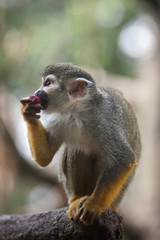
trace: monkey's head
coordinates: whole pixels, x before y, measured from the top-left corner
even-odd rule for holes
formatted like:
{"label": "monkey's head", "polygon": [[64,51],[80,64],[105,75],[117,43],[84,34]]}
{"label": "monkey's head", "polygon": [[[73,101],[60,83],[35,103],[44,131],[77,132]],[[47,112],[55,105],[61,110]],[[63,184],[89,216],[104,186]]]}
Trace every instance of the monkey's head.
{"label": "monkey's head", "polygon": [[95,83],[91,75],[81,68],[70,63],[58,63],[56,64],[47,66],[44,71],[43,75],[42,76],[42,84],[40,88],[35,92],[35,95],[40,97],[42,101],[42,105],[44,110],[48,112],[58,111],[60,110],[64,111],[65,107],[74,102],[82,100],[88,98],[91,91],[95,90]]}

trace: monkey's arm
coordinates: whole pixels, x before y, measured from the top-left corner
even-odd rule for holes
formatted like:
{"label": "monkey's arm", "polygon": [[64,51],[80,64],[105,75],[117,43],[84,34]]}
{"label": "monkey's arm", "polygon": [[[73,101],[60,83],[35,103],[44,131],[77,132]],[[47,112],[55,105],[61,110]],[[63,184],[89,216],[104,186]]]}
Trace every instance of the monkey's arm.
{"label": "monkey's arm", "polygon": [[33,160],[37,162],[40,165],[44,167],[48,165],[51,161],[56,151],[56,148],[54,153],[51,149],[49,143],[47,139],[47,134],[45,129],[39,119],[37,121],[33,123],[29,122],[27,122],[28,138],[30,147],[32,154]]}
{"label": "monkey's arm", "polygon": [[[128,168],[126,168],[122,171],[121,171],[119,176],[117,177],[114,176],[114,173],[111,172],[115,170],[111,168],[109,171],[104,172],[104,173],[98,183],[94,191],[88,198],[84,204],[83,208],[83,212],[81,217],[80,220],[87,225],[92,224],[94,220],[102,214],[108,207],[112,207],[116,210],[118,210],[118,206],[116,206],[112,205],[116,198],[120,193],[124,185],[133,171],[137,165],[137,164],[136,160],[129,164]],[[105,180],[107,178],[106,174],[111,176],[108,177],[110,178],[106,183]]]}
{"label": "monkey's arm", "polygon": [[[119,156],[117,154],[117,162],[110,161],[110,167],[107,166],[103,171],[99,177],[97,183],[93,192],[89,197],[85,196],[75,200],[70,203],[70,207],[67,214],[69,218],[75,222],[78,222],[78,219],[86,225],[91,225],[95,219],[99,217],[107,208],[112,206],[116,209],[119,206],[114,206],[112,204],[118,196],[135,168],[137,164],[135,157],[133,153],[124,156],[123,151],[122,153],[118,152]],[[126,152],[130,152],[124,148],[123,150]],[[77,213],[74,213],[76,209]]]}
{"label": "monkey's arm", "polygon": [[45,128],[43,126],[41,122],[38,118],[41,116],[37,115],[37,113],[39,113],[41,109],[41,108],[40,104],[32,104],[32,105],[28,102],[24,104],[21,100],[22,106],[21,111],[25,122],[27,123],[28,137],[30,147],[32,154],[33,160],[34,160],[40,165],[44,167],[48,165],[51,161],[54,155],[57,151],[61,144],[57,141],[54,142],[52,147],[51,147],[47,137],[47,132]]}

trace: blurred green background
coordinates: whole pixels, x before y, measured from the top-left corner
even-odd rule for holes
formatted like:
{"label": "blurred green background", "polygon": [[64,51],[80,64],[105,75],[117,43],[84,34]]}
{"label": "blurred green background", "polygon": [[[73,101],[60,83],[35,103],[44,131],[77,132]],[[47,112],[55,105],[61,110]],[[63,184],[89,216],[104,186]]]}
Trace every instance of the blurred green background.
{"label": "blurred green background", "polygon": [[124,217],[124,222],[126,230],[126,239],[159,239],[160,209],[160,190],[153,191],[154,185],[159,190],[160,182],[158,173],[159,165],[159,126],[159,92],[160,88],[159,73],[159,18],[159,0],[150,1],[122,0],[83,0],[79,1],[67,0],[0,0],[0,210],[2,214],[37,212],[65,206],[67,202],[63,188],[57,180],[58,170],[58,160],[60,153],[55,158],[54,163],[45,169],[40,169],[32,162],[27,140],[26,127],[21,117],[20,110],[19,98],[27,96],[34,92],[41,85],[41,75],[46,65],[58,62],[70,62],[88,69],[99,84],[103,78],[103,84],[108,84],[123,91],[134,106],[137,113],[141,128],[144,152],[141,166],[136,178],[135,183],[129,192],[126,199],[122,205],[121,212]]}
{"label": "blurred green background", "polygon": [[105,69],[112,72],[129,76],[133,76],[137,73],[134,65],[137,63],[122,52],[118,45],[118,38],[123,27],[127,22],[132,20],[142,12],[142,8],[137,1],[117,0],[99,0],[66,1],[60,0],[58,1],[44,0],[23,1],[2,1],[5,8],[1,8],[1,48],[0,57],[1,79],[5,79],[7,86],[19,96],[24,92],[30,92],[34,86],[41,73],[46,65],[53,62],[62,62],[66,61],[73,62],[78,65],[85,65],[93,67],[100,66]]}

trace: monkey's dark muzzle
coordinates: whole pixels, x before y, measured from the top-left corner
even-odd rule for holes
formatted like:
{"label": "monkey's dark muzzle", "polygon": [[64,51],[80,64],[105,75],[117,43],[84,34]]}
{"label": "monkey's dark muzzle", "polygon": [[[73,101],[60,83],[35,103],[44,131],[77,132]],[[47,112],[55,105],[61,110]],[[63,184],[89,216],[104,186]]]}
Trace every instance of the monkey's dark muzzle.
{"label": "monkey's dark muzzle", "polygon": [[48,107],[48,96],[46,92],[42,90],[40,90],[36,92],[35,95],[36,96],[40,97],[41,101],[41,104],[44,110]]}

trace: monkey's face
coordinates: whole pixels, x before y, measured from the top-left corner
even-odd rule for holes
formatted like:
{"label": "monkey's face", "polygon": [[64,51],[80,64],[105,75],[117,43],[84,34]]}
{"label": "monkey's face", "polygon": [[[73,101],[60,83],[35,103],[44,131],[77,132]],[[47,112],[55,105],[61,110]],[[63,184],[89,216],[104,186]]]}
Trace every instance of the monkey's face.
{"label": "monkey's face", "polygon": [[56,64],[47,66],[44,72],[42,79],[42,84],[41,86],[35,94],[36,95],[41,97],[43,109],[48,113],[51,113],[55,111],[58,112],[66,111],[70,105],[74,104],[85,98],[87,96],[86,100],[87,99],[89,95],[89,91],[94,89],[95,87],[94,81],[90,75],[87,72],[80,68],[69,63],[62,63],[60,64]]}
{"label": "monkey's face", "polygon": [[49,75],[42,77],[42,84],[40,88],[35,92],[35,95],[40,97],[42,102],[43,110],[45,110],[48,112],[58,111],[63,110],[64,105],[69,101],[69,97],[66,90],[58,80],[56,76],[53,74],[49,74]]}

